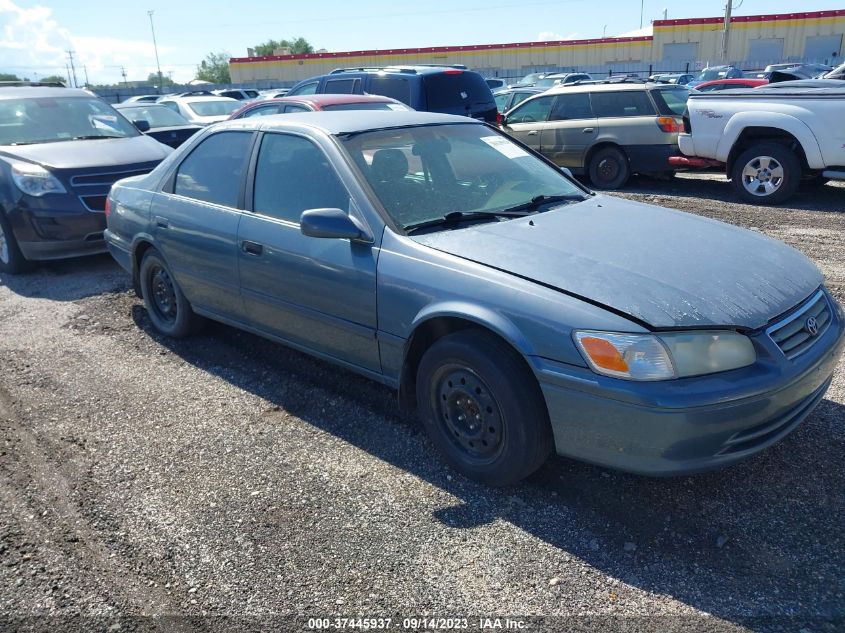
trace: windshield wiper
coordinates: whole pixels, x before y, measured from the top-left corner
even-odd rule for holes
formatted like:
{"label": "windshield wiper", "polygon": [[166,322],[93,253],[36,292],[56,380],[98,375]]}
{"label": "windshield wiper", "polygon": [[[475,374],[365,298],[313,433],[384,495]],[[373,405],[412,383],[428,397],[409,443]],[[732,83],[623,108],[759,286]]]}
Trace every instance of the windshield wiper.
{"label": "windshield wiper", "polygon": [[125,138],[124,136],[116,135],[83,135],[79,136],[76,136],[71,139],[65,139],[68,140],[94,140],[108,138]]}
{"label": "windshield wiper", "polygon": [[456,211],[448,213],[441,217],[428,220],[405,226],[404,229],[407,235],[423,229],[437,226],[455,224],[470,221],[484,221],[499,217],[523,217],[531,214],[527,212],[514,209],[497,211],[474,211],[468,212]]}
{"label": "windshield wiper", "polygon": [[586,200],[586,196],[581,194],[568,194],[564,195],[540,195],[536,196],[529,201],[503,210],[502,213],[513,212],[519,212],[539,209],[539,207],[557,202],[574,201],[582,201]]}

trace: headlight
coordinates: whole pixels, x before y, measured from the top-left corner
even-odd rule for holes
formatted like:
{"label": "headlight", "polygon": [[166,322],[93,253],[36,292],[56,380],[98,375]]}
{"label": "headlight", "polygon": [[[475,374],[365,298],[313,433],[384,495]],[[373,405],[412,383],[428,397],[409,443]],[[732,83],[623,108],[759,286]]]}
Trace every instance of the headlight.
{"label": "headlight", "polygon": [[52,193],[66,193],[66,190],[59,180],[46,169],[38,165],[30,163],[17,162],[12,164],[11,171],[12,179],[16,186],[24,193],[28,195],[38,197]]}
{"label": "headlight", "polygon": [[590,367],[599,374],[632,380],[647,381],[664,380],[725,371],[746,366],[756,362],[756,353],[750,339],[743,335],[730,331],[706,331],[662,333],[658,335],[576,331],[574,335],[575,342]]}

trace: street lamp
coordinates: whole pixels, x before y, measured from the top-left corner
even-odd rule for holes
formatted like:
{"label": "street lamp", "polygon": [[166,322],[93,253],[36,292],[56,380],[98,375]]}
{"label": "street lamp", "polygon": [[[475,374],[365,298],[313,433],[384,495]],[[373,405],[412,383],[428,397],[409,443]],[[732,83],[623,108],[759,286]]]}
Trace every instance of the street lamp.
{"label": "street lamp", "polygon": [[147,11],[150,21],[152,34],[155,54],[157,66],[158,82],[158,86],[159,94],[162,94],[162,82],[163,84],[162,75],[157,48],[153,19],[154,10],[149,10]]}

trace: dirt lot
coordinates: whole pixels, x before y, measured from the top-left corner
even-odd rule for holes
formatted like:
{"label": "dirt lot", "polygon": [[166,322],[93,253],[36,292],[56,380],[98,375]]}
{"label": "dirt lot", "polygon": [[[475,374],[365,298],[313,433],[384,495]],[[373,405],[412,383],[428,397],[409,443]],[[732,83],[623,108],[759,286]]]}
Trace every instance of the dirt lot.
{"label": "dirt lot", "polygon": [[[313,616],[391,616],[394,629],[404,617],[426,614],[441,616],[493,616],[563,616],[534,626],[535,630],[732,630],[834,631],[845,626],[845,362],[823,403],[799,429],[774,448],[743,464],[716,473],[675,479],[653,479],[624,475],[557,458],[524,485],[496,491],[470,483],[444,469],[415,421],[399,418],[393,392],[342,370],[219,324],[194,339],[174,343],[155,335],[123,272],[106,256],[47,265],[26,276],[0,279],[0,628],[115,630],[305,629]],[[633,182],[622,196],[690,211],[758,230],[800,248],[818,263],[840,302],[845,298],[845,187],[830,185],[798,195],[788,209],[737,205],[727,184],[715,177]],[[140,619],[141,615],[198,617]]]}

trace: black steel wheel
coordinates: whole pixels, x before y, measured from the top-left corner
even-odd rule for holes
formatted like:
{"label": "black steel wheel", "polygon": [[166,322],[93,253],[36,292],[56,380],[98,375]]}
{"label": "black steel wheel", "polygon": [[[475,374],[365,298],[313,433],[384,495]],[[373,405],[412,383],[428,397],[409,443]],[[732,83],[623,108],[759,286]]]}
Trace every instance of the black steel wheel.
{"label": "black steel wheel", "polygon": [[552,434],[545,403],[536,380],[520,355],[508,344],[491,333],[479,330],[467,330],[445,336],[434,343],[422,357],[417,371],[416,388],[419,413],[427,432],[446,460],[453,468],[469,478],[493,486],[513,484],[532,473],[546,460],[552,449]]}
{"label": "black steel wheel", "polygon": [[142,294],[149,317],[156,330],[168,336],[177,338],[191,334],[200,326],[201,320],[193,311],[188,301],[182,292],[162,256],[156,251],[151,249],[144,254],[139,273]]}
{"label": "black steel wheel", "polygon": [[9,222],[0,209],[0,272],[4,273],[15,274],[23,272],[29,268],[30,262],[25,258],[21,252]]}
{"label": "black steel wheel", "polygon": [[618,148],[609,146],[600,149],[591,156],[587,167],[592,184],[599,189],[617,189],[623,186],[628,180],[630,176],[630,169],[626,155]]}

